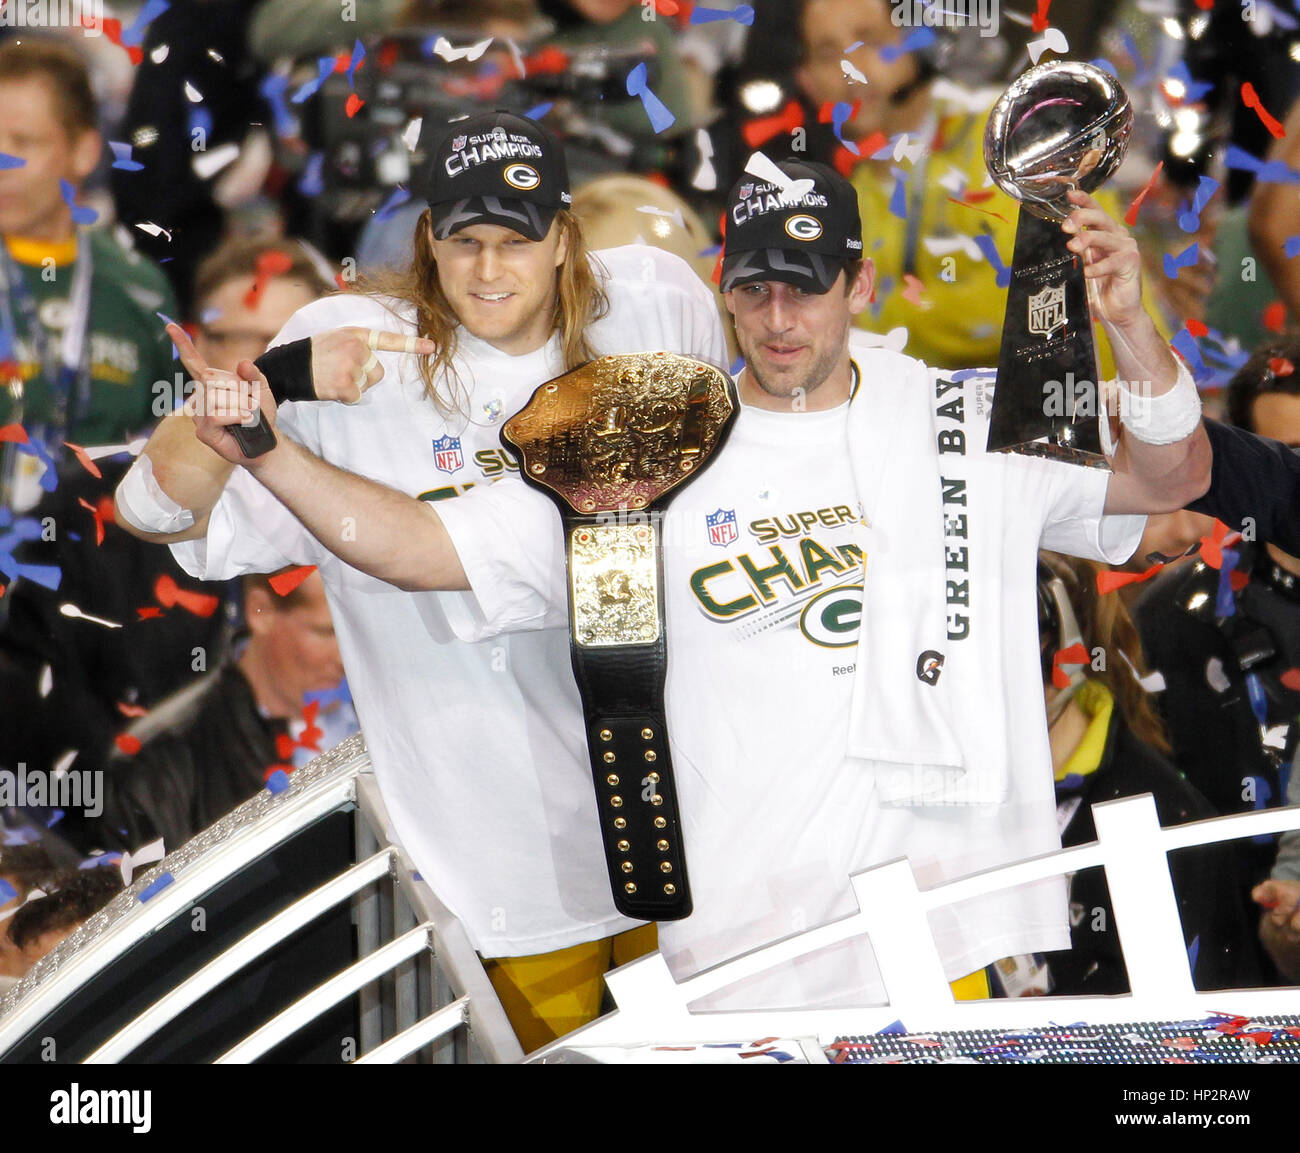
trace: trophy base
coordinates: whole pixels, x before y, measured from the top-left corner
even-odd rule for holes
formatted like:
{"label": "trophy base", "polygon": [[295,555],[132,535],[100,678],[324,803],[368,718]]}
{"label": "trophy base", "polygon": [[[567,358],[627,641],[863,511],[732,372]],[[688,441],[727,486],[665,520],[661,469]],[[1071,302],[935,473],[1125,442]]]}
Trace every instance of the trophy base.
{"label": "trophy base", "polygon": [[987,449],[1058,459],[1092,467],[1110,469],[1101,448],[1099,416],[1102,400],[1086,283],[1080,258],[1066,248],[1069,240],[1058,224],[1021,211],[1018,223]]}

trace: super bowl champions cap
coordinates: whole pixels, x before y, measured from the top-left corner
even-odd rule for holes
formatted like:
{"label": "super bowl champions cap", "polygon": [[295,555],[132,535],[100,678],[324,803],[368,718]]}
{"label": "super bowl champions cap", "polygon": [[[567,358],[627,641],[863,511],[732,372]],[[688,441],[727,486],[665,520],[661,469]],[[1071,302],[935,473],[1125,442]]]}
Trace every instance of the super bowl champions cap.
{"label": "super bowl champions cap", "polygon": [[728,195],[721,284],[723,293],[750,282],[773,280],[797,285],[820,295],[830,290],[844,265],[863,258],[860,217],[856,192],[849,182],[832,169],[819,163],[789,158],[776,165],[791,181],[812,180],[811,190],[793,200],[780,186],[744,174]]}
{"label": "super bowl champions cap", "polygon": [[431,158],[419,190],[430,205],[434,237],[441,240],[470,225],[487,223],[509,228],[536,242],[544,239],[558,210],[571,204],[568,176],[562,144],[548,131],[535,122],[501,110],[465,118],[446,125],[431,147]]}

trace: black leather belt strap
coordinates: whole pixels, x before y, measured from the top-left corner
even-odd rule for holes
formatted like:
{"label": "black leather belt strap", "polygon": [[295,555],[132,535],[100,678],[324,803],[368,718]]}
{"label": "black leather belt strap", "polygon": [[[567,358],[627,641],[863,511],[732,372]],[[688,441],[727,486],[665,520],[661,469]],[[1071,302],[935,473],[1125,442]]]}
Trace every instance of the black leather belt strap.
{"label": "black leather belt strap", "polygon": [[664,708],[667,663],[661,526],[666,493],[697,475],[724,438],[738,405],[733,384],[721,371],[689,358],[658,353],[604,358],[541,386],[527,407],[505,424],[501,441],[521,456],[521,475],[557,501],[564,523],[568,569],[572,667],[583,702],[588,748],[613,899],[618,911],[638,919],[669,920],[687,917],[692,908]]}

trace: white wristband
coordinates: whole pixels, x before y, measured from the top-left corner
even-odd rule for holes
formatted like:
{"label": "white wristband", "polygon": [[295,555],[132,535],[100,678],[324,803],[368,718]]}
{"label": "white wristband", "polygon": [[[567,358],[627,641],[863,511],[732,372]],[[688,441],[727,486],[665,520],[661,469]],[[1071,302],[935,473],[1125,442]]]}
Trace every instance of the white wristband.
{"label": "white wristband", "polygon": [[191,527],[195,523],[193,513],[173,501],[161,488],[154,476],[150,458],[142,453],[131,466],[116,492],[118,512],[129,524],[142,532],[160,534],[179,532]]}
{"label": "white wristband", "polygon": [[1175,357],[1179,370],[1173,388],[1159,396],[1153,397],[1131,392],[1126,382],[1119,382],[1120,417],[1123,424],[1137,439],[1152,445],[1168,445],[1184,439],[1194,431],[1201,419],[1202,404],[1193,379],[1182,359]]}

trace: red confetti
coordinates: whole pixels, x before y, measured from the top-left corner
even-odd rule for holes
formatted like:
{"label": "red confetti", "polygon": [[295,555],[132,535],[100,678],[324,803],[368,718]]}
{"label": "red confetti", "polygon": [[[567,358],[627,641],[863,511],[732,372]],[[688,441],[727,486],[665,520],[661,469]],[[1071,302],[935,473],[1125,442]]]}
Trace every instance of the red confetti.
{"label": "red confetti", "polygon": [[804,115],[802,107],[797,100],[790,100],[780,114],[753,120],[743,126],[742,133],[749,147],[756,149],[782,133],[791,133],[804,124]]}
{"label": "red confetti", "polygon": [[673,0],[654,0],[654,7],[659,14],[667,16],[677,16],[680,10],[679,5]]}
{"label": "red confetti", "polygon": [[1090,654],[1083,644],[1076,644],[1056,652],[1053,656],[1052,682],[1058,688],[1063,689],[1069,686],[1070,679],[1060,666],[1067,664],[1089,664]]}
{"label": "red confetti", "polygon": [[0,443],[9,442],[28,443],[29,439],[27,433],[21,424],[12,423],[0,427]]}
{"label": "red confetti", "polygon": [[268,582],[276,593],[282,597],[287,596],[316,570],[316,566],[302,566],[271,576]]}
{"label": "red confetti", "polygon": [[126,702],[117,702],[116,706],[120,713],[124,716],[132,718],[137,718],[147,715],[148,710],[142,706]]}
{"label": "red confetti", "polygon": [[922,281],[913,274],[904,274],[905,288],[901,295],[904,300],[913,305],[920,305],[922,295],[926,290]]}
{"label": "red confetti", "polygon": [[991,210],[979,208],[978,206],[965,200],[949,196],[947,198],[950,202],[995,218],[1000,220],[1004,223],[1010,223],[1005,216]]}
{"label": "red confetti", "polygon": [[268,781],[276,772],[283,772],[287,775],[291,775],[294,770],[293,764],[272,764],[264,771],[264,781]]}
{"label": "red confetti", "polygon": [[156,600],[167,609],[176,605],[197,616],[206,618],[212,616],[219,606],[219,598],[213,595],[200,593],[180,588],[171,576],[164,574],[157,578],[154,589]]}
{"label": "red confetti", "polygon": [[991,189],[968,190],[963,193],[962,198],[967,204],[973,205],[986,202],[994,197],[996,194],[995,190]]}
{"label": "red confetti", "polygon": [[[138,46],[129,46],[122,43],[122,31],[121,20],[114,18],[102,19],[102,29],[104,34],[108,36],[109,40],[126,51],[133,66],[139,65],[143,60],[144,56],[143,49]],[[83,15],[81,23],[88,28],[94,28],[94,22],[87,23],[87,17]]]}
{"label": "red confetti", "polygon": [[1248,81],[1241,85],[1241,95],[1243,102],[1247,107],[1255,110],[1259,118],[1274,138],[1280,139],[1285,136],[1285,131],[1281,123],[1272,116],[1264,107],[1260,98],[1253,85]]}
{"label": "red confetti", "polygon": [[1209,332],[1208,326],[1204,323],[1193,318],[1189,318],[1186,322],[1186,328],[1190,335],[1196,338],[1202,338],[1208,336]]}
{"label": "red confetti", "polygon": [[1269,359],[1269,368],[1275,377],[1284,377],[1293,374],[1295,370],[1294,364],[1288,359],[1279,357]]}
{"label": "red confetti", "polygon": [[65,441],[65,446],[72,450],[80,464],[96,479],[102,479],[102,472],[81,446]]}
{"label": "red confetti", "polygon": [[1225,523],[1216,520],[1211,533],[1201,538],[1201,547],[1200,552],[1207,565],[1215,569],[1220,569],[1223,563],[1222,548],[1229,530]]}
{"label": "red confetti", "polygon": [[1216,0],[1194,0],[1197,7],[1204,11],[1210,11],[1213,7]]}
{"label": "red confetti", "polygon": [[1147,183],[1130,204],[1124,218],[1126,224],[1131,228],[1136,224],[1138,213],[1142,204],[1154,187],[1163,168],[1163,160],[1156,165]]}
{"label": "red confetti", "polygon": [[1300,668],[1292,668],[1285,671],[1280,677],[1282,685],[1292,691],[1300,692]]}
{"label": "red confetti", "polygon": [[570,66],[570,59],[567,53],[555,45],[548,45],[535,54],[525,59],[526,72],[530,75],[545,74],[559,74],[568,71]]}
{"label": "red confetti", "polygon": [[79,504],[91,512],[94,518],[96,534],[96,543],[97,547],[102,545],[105,535],[104,523],[99,508],[82,498],[78,498]]}
{"label": "red confetti", "polygon": [[246,308],[254,310],[258,307],[267,282],[275,276],[286,274],[292,268],[292,259],[281,250],[272,249],[258,255],[256,262],[256,276],[255,283],[244,296],[243,303]]}
{"label": "red confetti", "polygon": [[1246,587],[1250,582],[1250,574],[1235,569],[1229,573],[1230,588],[1235,592],[1240,591]]}
{"label": "red confetti", "polygon": [[1272,1032],[1268,1030],[1262,1031],[1244,1032],[1240,1035],[1254,1041],[1261,1046],[1266,1045],[1272,1041]]}
{"label": "red confetti", "polygon": [[1052,0],[1037,0],[1036,11],[1032,20],[1032,30],[1036,33],[1041,33],[1046,30],[1049,24],[1048,17],[1048,13]]}
{"label": "red confetti", "polygon": [[158,607],[151,607],[137,608],[137,619],[140,620],[161,618],[164,614],[164,611]]}
{"label": "red confetti", "polygon": [[293,738],[288,733],[281,733],[276,735],[276,751],[278,756],[283,760],[287,761],[291,759],[295,745]]}
{"label": "red confetti", "polygon": [[1285,306],[1281,300],[1275,300],[1264,309],[1262,318],[1264,327],[1270,331],[1279,333],[1284,331],[1286,314]]}
{"label": "red confetti", "polygon": [[356,92],[350,93],[345,105],[345,113],[348,118],[353,118],[360,109],[364,106],[365,102]]}
{"label": "red confetti", "polygon": [[125,755],[132,756],[139,752],[142,746],[142,743],[139,738],[127,733],[121,733],[114,737],[114,743],[119,750]]}
{"label": "red confetti", "polygon": [[1141,583],[1152,578],[1163,568],[1163,564],[1158,563],[1140,573],[1102,571],[1098,573],[1096,582],[1099,595],[1106,595],[1121,587],[1132,584]]}

